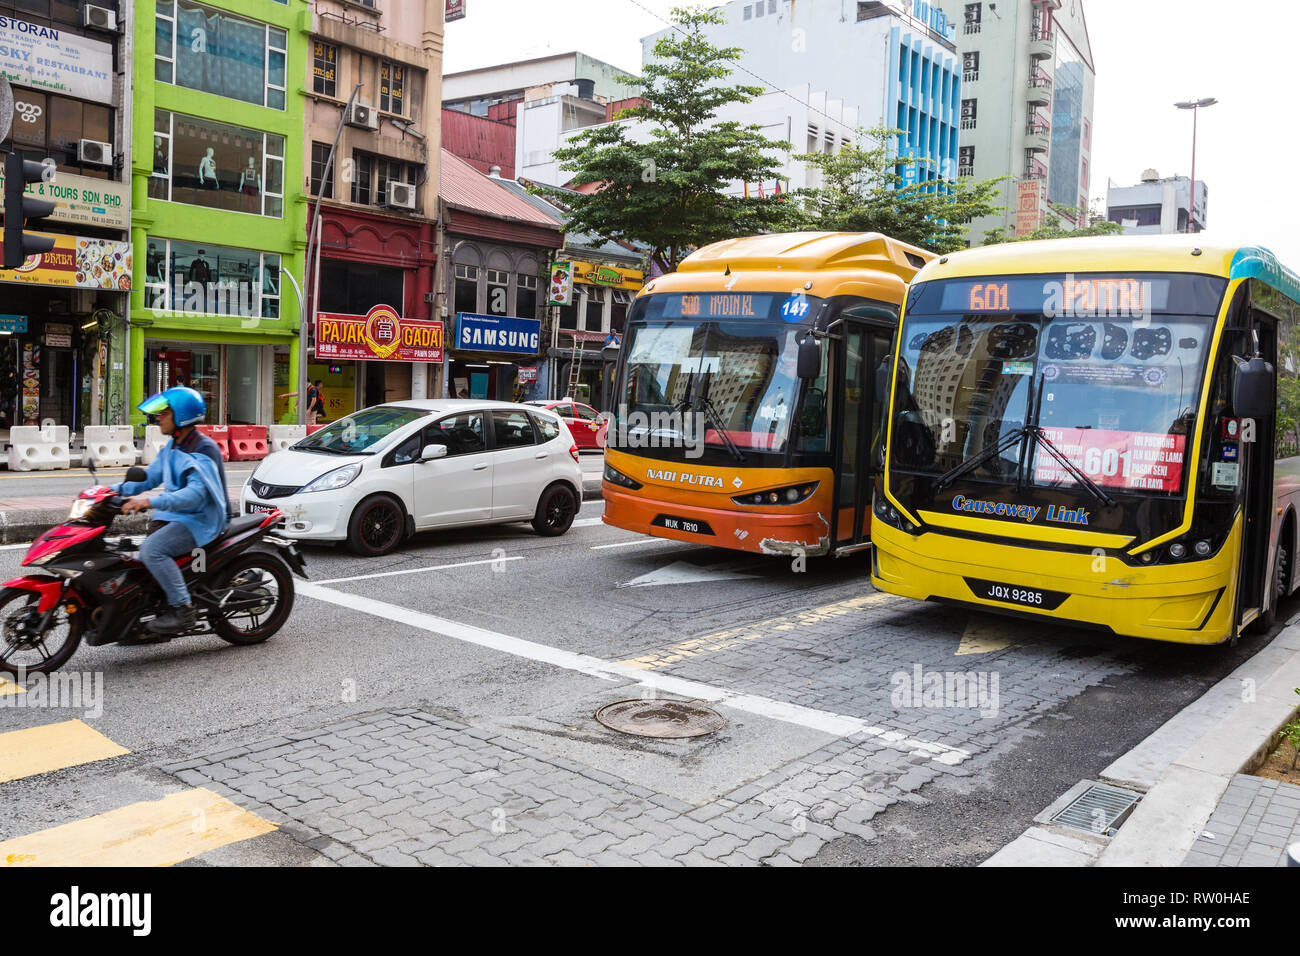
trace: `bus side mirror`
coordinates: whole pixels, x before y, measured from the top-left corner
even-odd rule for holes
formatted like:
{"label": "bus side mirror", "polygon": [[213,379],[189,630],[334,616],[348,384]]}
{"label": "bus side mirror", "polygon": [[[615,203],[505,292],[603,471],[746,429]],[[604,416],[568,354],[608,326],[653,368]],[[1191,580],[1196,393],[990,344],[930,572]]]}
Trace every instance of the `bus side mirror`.
{"label": "bus side mirror", "polygon": [[890,381],[892,376],[892,362],[887,358],[877,367],[875,379],[875,399],[877,403],[884,404],[888,398]]}
{"label": "bus side mirror", "polygon": [[816,379],[821,373],[821,349],[818,342],[811,332],[805,332],[803,339],[798,342],[797,374],[800,379]]}
{"label": "bus side mirror", "polygon": [[1246,361],[1233,355],[1233,360],[1237,366],[1233,384],[1233,412],[1239,418],[1265,419],[1271,417],[1274,411],[1273,382],[1275,369],[1259,355]]}

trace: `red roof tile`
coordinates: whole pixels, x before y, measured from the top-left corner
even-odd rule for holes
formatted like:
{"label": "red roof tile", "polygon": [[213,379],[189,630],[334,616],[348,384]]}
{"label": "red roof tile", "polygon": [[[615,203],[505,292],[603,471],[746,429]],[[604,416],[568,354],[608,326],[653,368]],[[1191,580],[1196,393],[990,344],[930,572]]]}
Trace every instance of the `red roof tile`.
{"label": "red roof tile", "polygon": [[444,148],[441,152],[441,175],[440,194],[442,199],[452,205],[499,218],[516,220],[557,229],[559,224],[529,203],[505,189]]}

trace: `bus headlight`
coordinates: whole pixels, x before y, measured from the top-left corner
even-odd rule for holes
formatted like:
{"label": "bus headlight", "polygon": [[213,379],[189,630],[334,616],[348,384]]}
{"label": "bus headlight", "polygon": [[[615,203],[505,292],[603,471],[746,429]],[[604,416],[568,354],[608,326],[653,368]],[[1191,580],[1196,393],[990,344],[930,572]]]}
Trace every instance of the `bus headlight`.
{"label": "bus headlight", "polygon": [[633,490],[640,489],[643,485],[606,464],[604,468],[603,475],[604,479],[616,485]]}
{"label": "bus headlight", "polygon": [[819,482],[815,481],[775,489],[771,489],[732,497],[734,503],[744,506],[787,506],[801,503],[809,499],[819,486]]}
{"label": "bus headlight", "polygon": [[912,534],[917,530],[908,519],[895,508],[883,495],[873,494],[873,508],[874,520],[879,520],[893,528]]}
{"label": "bus headlight", "polygon": [[1196,542],[1194,546],[1195,553],[1200,557],[1208,556],[1212,550],[1211,542],[1206,538]]}
{"label": "bus headlight", "polygon": [[1185,557],[1187,552],[1186,546],[1180,542],[1173,543],[1175,544],[1170,545],[1168,550],[1171,557],[1177,559],[1181,559]]}

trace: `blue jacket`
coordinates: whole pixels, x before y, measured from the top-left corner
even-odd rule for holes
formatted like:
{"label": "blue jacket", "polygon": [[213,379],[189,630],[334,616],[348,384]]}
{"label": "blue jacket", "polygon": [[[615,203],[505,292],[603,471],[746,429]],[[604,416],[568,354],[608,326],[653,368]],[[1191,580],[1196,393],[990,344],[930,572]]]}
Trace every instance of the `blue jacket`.
{"label": "blue jacket", "polygon": [[229,508],[224,469],[219,448],[211,438],[196,432],[187,452],[176,446],[174,439],[168,441],[147,471],[147,479],[140,482],[122,482],[114,488],[119,494],[133,496],[163,484],[166,492],[152,499],[153,519],[162,521],[183,523],[190,531],[197,546],[203,546],[216,538],[225,529]]}

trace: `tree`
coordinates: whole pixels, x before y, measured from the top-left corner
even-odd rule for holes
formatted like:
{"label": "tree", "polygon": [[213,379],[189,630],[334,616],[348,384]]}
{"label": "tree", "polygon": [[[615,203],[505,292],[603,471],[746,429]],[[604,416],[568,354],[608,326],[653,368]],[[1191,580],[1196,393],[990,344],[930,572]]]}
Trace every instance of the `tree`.
{"label": "tree", "polygon": [[[652,259],[665,271],[672,271],[692,249],[718,240],[778,229],[788,221],[791,205],[775,197],[728,196],[724,190],[732,183],[778,178],[780,169],[771,156],[789,151],[789,144],[767,139],[757,125],[714,121],[721,107],[746,103],[764,91],[759,87],[725,84],[742,49],[716,47],[705,38],[704,27],[725,22],[718,10],[676,8],[673,12],[674,29],[658,41],[641,77],[624,77],[622,81],[638,90],[643,103],[619,114],[622,121],[582,130],[554,154],[573,182],[602,184],[593,193],[577,194],[539,187],[539,191],[559,200],[567,211],[565,230],[593,233],[650,246]],[[633,141],[631,124],[636,124],[644,141]]]}
{"label": "tree", "polygon": [[1061,215],[1063,207],[1056,207],[1046,216],[1043,224],[1032,232],[1019,235],[1009,235],[1001,228],[985,231],[984,246],[1019,241],[1121,234],[1122,230],[1121,224],[1109,221],[1099,209],[1081,206],[1074,209],[1068,209],[1068,215],[1078,224],[1073,228],[1064,228]]}
{"label": "tree", "polygon": [[792,194],[800,206],[799,228],[817,231],[877,232],[940,253],[963,249],[969,220],[1002,211],[995,201],[1001,180],[976,181],[965,177],[954,180],[924,179],[923,172],[935,164],[929,159],[896,155],[890,144],[903,131],[894,129],[857,130],[855,143],[844,146],[838,154],[812,153],[795,157],[821,173],[822,186],[801,189]]}

